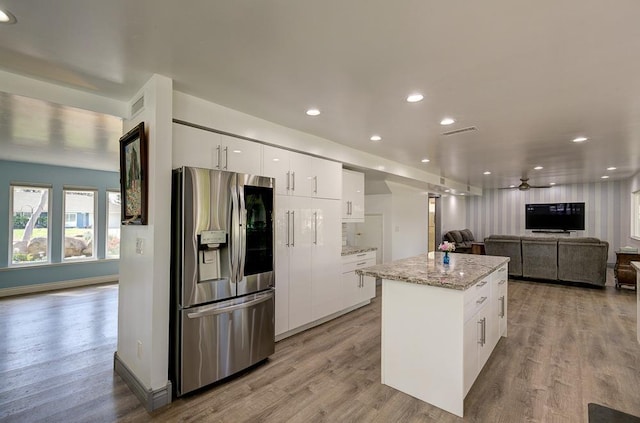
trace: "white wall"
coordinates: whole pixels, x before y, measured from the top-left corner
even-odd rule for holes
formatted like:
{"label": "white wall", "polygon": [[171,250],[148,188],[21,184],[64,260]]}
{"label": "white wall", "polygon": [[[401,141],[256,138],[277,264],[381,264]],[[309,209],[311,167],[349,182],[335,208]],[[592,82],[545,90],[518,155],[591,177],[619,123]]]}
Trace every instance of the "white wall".
{"label": "white wall", "polygon": [[365,195],[365,212],[372,214],[381,214],[383,217],[383,247],[382,256],[386,262],[392,261],[392,237],[393,239],[392,226],[393,222],[392,217],[392,194],[380,194],[378,195]]}
{"label": "white wall", "polygon": [[[131,120],[125,122],[125,132],[144,120],[147,133],[149,158],[148,225],[128,225],[122,227],[121,236],[117,355],[147,388],[155,390],[166,386],[168,377],[170,252],[171,200],[172,108],[172,80],[155,74],[132,100],[136,101],[143,92],[145,97],[145,109]],[[142,255],[136,252],[137,240],[142,240]],[[140,355],[138,351],[138,341],[142,343]]]}
{"label": "white wall", "polygon": [[[443,235],[450,230],[458,230],[467,228],[467,198],[473,198],[471,197],[452,195],[446,195],[441,197],[440,201],[441,207],[441,232]],[[441,240],[436,240],[436,247],[440,244]],[[475,232],[474,233],[476,239],[479,239]],[[483,198],[481,197],[472,197],[475,198]]]}
{"label": "white wall", "polygon": [[549,189],[532,189],[528,191],[508,190],[486,190],[482,197],[467,197],[467,216],[465,226],[471,229],[478,240],[493,234],[529,235],[531,231],[525,231],[525,204],[530,203],[585,202],[585,230],[572,233],[571,236],[585,236],[598,238],[609,242],[609,263],[615,262],[615,250],[624,245],[638,245],[637,241],[630,238],[630,196],[632,184],[640,181],[629,180],[625,181],[616,181],[556,186]]}

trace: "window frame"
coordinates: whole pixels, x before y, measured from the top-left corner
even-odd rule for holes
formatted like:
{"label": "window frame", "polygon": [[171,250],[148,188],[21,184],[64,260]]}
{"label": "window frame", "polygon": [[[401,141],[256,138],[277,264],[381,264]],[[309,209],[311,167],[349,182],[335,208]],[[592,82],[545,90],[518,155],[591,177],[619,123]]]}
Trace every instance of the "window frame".
{"label": "window frame", "polygon": [[[97,236],[98,213],[98,197],[99,191],[97,188],[87,187],[63,187],[62,192],[62,213],[61,222],[62,228],[61,251],[61,255],[60,259],[62,263],[70,263],[84,261],[91,261],[98,260]],[[86,257],[65,257],[66,223],[66,215],[72,212],[67,212],[67,192],[89,192],[93,193],[93,222],[91,227],[92,237],[92,256]]]}
{"label": "window frame", "polygon": [[[120,247],[117,256],[109,256],[109,215],[110,217],[109,208],[109,194],[112,193],[121,195],[121,191],[114,189],[107,189],[105,192],[105,236],[104,243],[105,249],[104,254],[104,258],[110,260],[119,260],[120,256]],[[118,214],[118,222],[120,222],[121,209]],[[120,236],[121,234],[121,224],[120,226]],[[122,208],[122,204],[121,202],[120,208]]]}
{"label": "window frame", "polygon": [[[8,240],[8,259],[7,263],[8,267],[27,267],[48,265],[52,263],[51,258],[51,246],[52,222],[51,218],[52,202],[52,195],[53,187],[50,185],[45,185],[34,183],[11,182],[9,185],[10,193],[9,199]],[[15,188],[36,189],[45,189],[48,191],[46,212],[47,214],[47,260],[43,261],[28,262],[23,262],[15,263],[13,259],[13,244],[14,240],[13,236],[14,224],[14,202]]]}

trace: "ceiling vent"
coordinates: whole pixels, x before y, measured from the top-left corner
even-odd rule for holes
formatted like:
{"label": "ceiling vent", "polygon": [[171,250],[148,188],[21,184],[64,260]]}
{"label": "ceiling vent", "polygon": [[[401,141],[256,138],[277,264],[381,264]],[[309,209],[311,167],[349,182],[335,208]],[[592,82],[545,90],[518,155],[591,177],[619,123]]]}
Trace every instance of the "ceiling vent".
{"label": "ceiling vent", "polygon": [[450,131],[442,133],[442,135],[447,136],[472,131],[477,131],[477,127],[473,126],[465,128]]}
{"label": "ceiling vent", "polygon": [[138,100],[133,103],[131,107],[131,118],[132,118],[141,111],[144,107],[144,96],[141,96]]}

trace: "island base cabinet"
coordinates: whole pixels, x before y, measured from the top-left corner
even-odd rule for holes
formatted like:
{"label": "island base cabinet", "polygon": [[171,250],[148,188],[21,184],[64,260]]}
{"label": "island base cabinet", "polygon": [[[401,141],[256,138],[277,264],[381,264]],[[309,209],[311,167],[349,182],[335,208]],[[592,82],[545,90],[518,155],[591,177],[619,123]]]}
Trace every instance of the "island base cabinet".
{"label": "island base cabinet", "polygon": [[[464,399],[490,356],[499,338],[499,330],[506,334],[506,311],[504,315],[504,328],[500,326],[498,312],[503,310],[494,305],[493,293],[500,294],[502,288],[497,283],[494,291],[493,281],[498,279],[497,270],[465,290],[383,279],[382,296],[381,379],[382,383],[456,415],[462,417],[464,409]],[[506,282],[503,294],[506,302]]]}
{"label": "island base cabinet", "polygon": [[463,385],[463,297],[461,291],[383,279],[382,295],[381,378],[382,383],[449,412],[462,417],[464,404]]}

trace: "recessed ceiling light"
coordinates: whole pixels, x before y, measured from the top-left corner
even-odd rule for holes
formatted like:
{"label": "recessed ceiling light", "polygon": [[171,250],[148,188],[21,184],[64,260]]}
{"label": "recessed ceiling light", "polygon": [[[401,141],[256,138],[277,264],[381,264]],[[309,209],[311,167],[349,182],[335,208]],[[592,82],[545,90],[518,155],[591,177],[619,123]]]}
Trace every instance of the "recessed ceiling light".
{"label": "recessed ceiling light", "polygon": [[380,166],[377,167],[378,170],[383,171],[385,170],[385,166],[380,165]]}
{"label": "recessed ceiling light", "polygon": [[601,179],[607,179],[610,177],[608,175],[605,175],[601,176]]}
{"label": "recessed ceiling light", "polygon": [[240,154],[238,153],[242,153],[242,151],[240,150],[233,150],[233,153]]}
{"label": "recessed ceiling light", "polygon": [[450,125],[456,122],[455,121],[453,118],[445,118],[441,120],[440,124],[443,125]]}
{"label": "recessed ceiling light", "polygon": [[588,138],[586,137],[581,136],[573,139],[573,142],[578,143],[583,142],[588,140]]}
{"label": "recessed ceiling light", "polygon": [[319,110],[315,108],[311,108],[306,111],[306,114],[310,116],[316,116],[320,114],[320,112]]}
{"label": "recessed ceiling light", "polygon": [[485,175],[489,175],[492,173],[490,171],[486,171],[482,173]]}
{"label": "recessed ceiling light", "polygon": [[544,168],[541,166],[537,166],[533,168],[535,169],[533,170],[540,170]]}
{"label": "recessed ceiling light", "polygon": [[425,97],[421,94],[419,93],[415,93],[410,95],[409,95],[406,100],[408,102],[412,103],[421,101]]}
{"label": "recessed ceiling light", "polygon": [[448,193],[452,190],[448,189],[447,189],[443,192]]}
{"label": "recessed ceiling light", "polygon": [[275,162],[279,162],[281,160],[278,158],[273,158],[272,160]]}
{"label": "recessed ceiling light", "polygon": [[614,167],[608,167],[607,170],[612,171],[612,170],[616,170],[618,168]]}
{"label": "recessed ceiling light", "polygon": [[17,19],[9,12],[4,10],[0,10],[0,23],[7,24],[13,24],[17,22]]}
{"label": "recessed ceiling light", "polygon": [[383,138],[381,136],[377,135],[372,135],[370,138],[371,141],[379,141]]}
{"label": "recessed ceiling light", "polygon": [[467,195],[464,193],[459,194],[462,196],[463,196]]}
{"label": "recessed ceiling light", "polygon": [[555,182],[551,182],[550,181],[549,185],[553,186],[557,184]]}
{"label": "recessed ceiling light", "polygon": [[426,158],[425,158],[421,160],[422,163],[426,163],[430,162],[430,160]]}
{"label": "recessed ceiling light", "polygon": [[509,188],[515,188],[516,186],[512,184],[512,185],[509,186]]}

